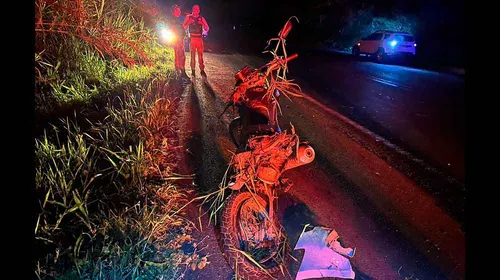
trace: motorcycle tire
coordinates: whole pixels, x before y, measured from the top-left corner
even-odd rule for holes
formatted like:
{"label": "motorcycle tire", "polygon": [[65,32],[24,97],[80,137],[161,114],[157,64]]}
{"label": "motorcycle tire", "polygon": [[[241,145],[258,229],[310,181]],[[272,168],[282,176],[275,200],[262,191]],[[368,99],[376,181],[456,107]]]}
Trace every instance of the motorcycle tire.
{"label": "motorcycle tire", "polygon": [[[286,271],[286,264],[288,263],[290,252],[290,247],[287,241],[283,243],[282,257],[279,263],[273,259],[271,259],[260,265],[265,268],[265,271],[240,252],[242,248],[242,241],[238,234],[239,224],[239,214],[244,203],[250,200],[250,202],[258,200],[261,203],[266,203],[264,199],[259,195],[245,191],[243,192],[234,192],[228,199],[222,213],[221,228],[223,252],[229,264],[238,277],[243,279],[250,280],[285,279]],[[276,219],[274,223],[277,229],[284,232],[284,228]]]}

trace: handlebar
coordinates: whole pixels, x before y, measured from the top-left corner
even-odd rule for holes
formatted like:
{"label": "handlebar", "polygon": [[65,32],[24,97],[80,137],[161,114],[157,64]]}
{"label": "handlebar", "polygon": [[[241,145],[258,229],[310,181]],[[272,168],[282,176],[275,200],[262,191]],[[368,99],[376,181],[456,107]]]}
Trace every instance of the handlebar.
{"label": "handlebar", "polygon": [[278,58],[265,65],[260,68],[261,69],[267,68],[269,70],[274,70],[278,69],[281,65],[283,63],[287,63],[292,60],[298,57],[298,54],[296,53],[294,54],[289,56],[285,59]]}
{"label": "handlebar", "polygon": [[288,62],[298,57],[298,54],[296,53],[287,57],[286,62]]}

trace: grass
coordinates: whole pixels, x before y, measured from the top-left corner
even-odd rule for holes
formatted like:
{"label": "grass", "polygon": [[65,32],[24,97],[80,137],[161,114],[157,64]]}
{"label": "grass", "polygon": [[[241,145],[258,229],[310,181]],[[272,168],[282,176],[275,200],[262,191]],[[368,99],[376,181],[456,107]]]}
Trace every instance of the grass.
{"label": "grass", "polygon": [[[131,0],[83,0],[71,1],[67,0],[55,1],[36,0],[35,5],[35,84],[36,110],[39,115],[90,104],[97,98],[101,98],[125,86],[139,83],[145,80],[173,75],[173,50],[160,45],[152,28],[146,27],[140,14],[143,1],[137,3]],[[81,17],[71,16],[76,14]]]}
{"label": "grass", "polygon": [[[174,74],[173,63],[173,52],[171,48],[166,48],[152,41],[147,51],[155,54],[154,66],[138,65],[127,67],[121,65],[116,61],[109,62],[99,57],[97,53],[83,43],[75,40],[69,40],[72,49],[76,49],[73,55],[65,54],[71,58],[62,56],[56,63],[49,62],[46,54],[42,52],[35,54],[36,74],[36,95],[36,113],[42,115],[70,108],[79,108],[94,103],[96,99],[102,99],[128,86],[134,86],[146,80],[171,78]],[[75,64],[71,68],[63,65],[62,60],[71,61]]]}
{"label": "grass", "polygon": [[[36,140],[36,185],[40,206],[35,233],[37,246],[39,250],[37,273],[42,278],[50,276],[70,277],[75,274],[82,278],[101,279],[115,278],[129,279],[160,274],[170,279],[179,277],[182,272],[181,266],[190,258],[192,263],[194,257],[179,250],[194,226],[183,217],[182,207],[186,202],[187,193],[176,186],[173,170],[152,164],[156,162],[170,163],[175,150],[160,146],[174,139],[175,134],[167,128],[173,106],[157,106],[163,102],[157,96],[163,92],[153,86],[147,95],[140,91],[127,93],[125,99],[110,100],[106,108],[109,114],[107,118],[92,124],[88,131],[84,132],[67,117],[59,128],[55,126],[41,138]],[[150,169],[162,171],[156,176],[151,176]],[[167,139],[160,142],[154,139]]]}
{"label": "grass", "polygon": [[[35,139],[36,194],[38,202],[37,221],[34,226],[36,253],[36,273],[39,279],[151,279],[155,278],[174,279],[181,278],[188,269],[202,269],[208,262],[206,257],[200,257],[198,252],[184,252],[182,244],[193,243],[191,232],[195,226],[183,216],[187,193],[176,184],[178,129],[175,114],[176,100],[171,97],[169,81],[173,74],[173,51],[158,44],[152,29],[144,26],[142,2],[110,0],[45,1],[36,0],[35,23],[36,36],[35,51],[35,90],[37,119],[49,115],[63,116],[42,121],[43,133]],[[91,119],[81,120],[83,110],[91,111]]]}

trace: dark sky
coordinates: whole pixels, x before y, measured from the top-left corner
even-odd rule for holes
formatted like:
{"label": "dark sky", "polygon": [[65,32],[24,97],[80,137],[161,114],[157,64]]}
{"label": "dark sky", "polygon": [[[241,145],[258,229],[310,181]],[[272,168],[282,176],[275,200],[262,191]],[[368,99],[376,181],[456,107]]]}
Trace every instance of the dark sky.
{"label": "dark sky", "polygon": [[269,4],[274,1],[259,0],[249,1],[235,0],[237,1],[217,0],[185,0],[171,1],[159,0],[160,2],[165,3],[169,6],[175,3],[179,5],[183,8],[182,12],[191,12],[191,7],[195,4],[200,5],[202,15],[212,22],[219,24],[220,23],[231,23],[240,22],[248,20],[258,19],[259,18],[258,14],[262,14],[273,4]]}
{"label": "dark sky", "polygon": [[[199,4],[201,8],[201,13],[211,22],[215,24],[238,24],[253,23],[268,24],[272,25],[275,22],[283,22],[291,16],[296,15],[302,20],[306,20],[311,17],[317,17],[322,11],[340,9],[341,6],[360,6],[362,2],[367,6],[374,5],[375,11],[382,14],[396,8],[406,13],[414,14],[425,20],[435,21],[439,24],[448,22],[453,24],[461,20],[463,23],[464,11],[464,0],[392,0],[304,0],[300,1],[256,0],[180,0],[176,1],[168,0],[157,0],[170,6],[175,3],[181,5],[184,11],[190,12],[193,4]],[[323,8],[314,8],[323,5]]]}

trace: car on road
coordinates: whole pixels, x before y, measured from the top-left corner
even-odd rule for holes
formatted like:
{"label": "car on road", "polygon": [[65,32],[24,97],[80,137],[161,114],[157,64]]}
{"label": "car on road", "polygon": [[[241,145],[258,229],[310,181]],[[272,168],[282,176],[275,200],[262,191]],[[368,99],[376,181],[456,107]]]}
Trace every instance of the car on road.
{"label": "car on road", "polygon": [[373,56],[377,62],[382,62],[385,58],[398,55],[407,55],[414,56],[416,53],[416,49],[417,45],[414,38],[411,34],[405,32],[385,31],[377,31],[367,36],[356,42],[352,48],[352,55],[358,56],[362,54]]}

